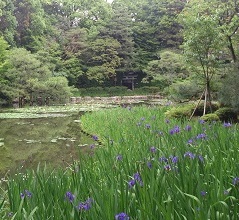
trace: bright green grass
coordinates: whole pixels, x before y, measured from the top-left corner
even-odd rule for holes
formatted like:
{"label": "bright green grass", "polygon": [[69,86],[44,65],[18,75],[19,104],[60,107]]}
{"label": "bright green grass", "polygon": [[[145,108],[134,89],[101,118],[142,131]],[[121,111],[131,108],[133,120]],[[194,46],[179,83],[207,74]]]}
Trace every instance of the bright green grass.
{"label": "bright green grass", "polygon": [[[116,214],[123,212],[130,216],[130,220],[161,220],[188,219],[192,220],[221,219],[238,219],[239,207],[239,180],[233,183],[234,178],[238,176],[239,160],[239,137],[237,124],[226,128],[220,123],[202,124],[197,121],[192,122],[171,120],[167,123],[164,117],[165,109],[142,107],[133,108],[118,108],[110,110],[103,110],[84,115],[81,119],[83,129],[90,134],[98,136],[103,145],[94,148],[89,155],[79,155],[79,162],[74,162],[68,169],[51,172],[46,169],[17,175],[9,180],[7,184],[3,186],[1,201],[4,197],[4,204],[0,206],[3,220],[11,211],[12,219],[67,219],[82,219],[91,220],[102,219],[107,220],[114,219]],[[89,198],[93,198],[90,210],[79,210],[78,205]],[[72,203],[63,197],[69,191],[76,196]],[[20,198],[20,193],[27,189],[32,193],[31,197]],[[133,179],[136,173],[140,175],[140,179]],[[191,130],[185,130],[187,125],[191,125]],[[129,181],[136,184],[130,188]],[[118,155],[122,155],[122,160],[117,160]],[[174,130],[175,134],[170,134],[170,130]],[[188,144],[188,140],[192,140],[193,144]],[[7,187],[6,194],[3,187]]]}

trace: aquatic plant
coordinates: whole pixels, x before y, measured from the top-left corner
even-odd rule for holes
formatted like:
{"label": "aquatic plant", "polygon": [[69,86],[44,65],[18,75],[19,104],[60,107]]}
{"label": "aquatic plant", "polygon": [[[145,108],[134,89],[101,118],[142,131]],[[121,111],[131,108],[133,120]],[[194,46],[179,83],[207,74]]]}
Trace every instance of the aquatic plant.
{"label": "aquatic plant", "polygon": [[[191,121],[191,122],[173,119],[165,124],[164,112],[163,108],[134,107],[129,110],[128,108],[117,108],[109,110],[104,110],[83,115],[81,119],[83,128],[87,133],[92,134],[92,143],[91,154],[84,155],[80,154],[79,159],[66,169],[58,169],[54,171],[45,170],[30,171],[25,174],[19,174],[8,180],[6,201],[2,207],[1,216],[6,217],[10,212],[15,219],[47,219],[51,218],[60,219],[138,219],[163,220],[180,219],[238,219],[239,208],[238,204],[239,192],[238,169],[237,164],[239,160],[238,148],[239,138],[237,124],[226,126],[219,122]],[[30,198],[21,199],[19,195],[26,189],[33,194]],[[96,137],[103,145],[94,145]]]}

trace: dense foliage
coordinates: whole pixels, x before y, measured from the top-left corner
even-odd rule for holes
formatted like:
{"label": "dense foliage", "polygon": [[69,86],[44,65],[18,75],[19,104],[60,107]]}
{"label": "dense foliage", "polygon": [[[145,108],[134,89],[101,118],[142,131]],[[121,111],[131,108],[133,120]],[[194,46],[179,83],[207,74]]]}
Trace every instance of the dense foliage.
{"label": "dense foliage", "polygon": [[[137,75],[136,88],[146,84],[150,86],[158,86],[160,90],[176,100],[198,98],[204,90],[205,98],[223,100],[224,104],[236,107],[238,106],[238,99],[234,97],[229,99],[231,78],[229,69],[234,69],[234,72],[238,72],[238,16],[239,6],[237,1],[233,0],[226,1],[222,0],[194,0],[190,1],[182,0],[142,0],[135,2],[127,0],[115,0],[111,3],[105,0],[91,0],[87,1],[79,0],[58,0],[54,1],[40,0],[0,0],[0,7],[0,48],[0,84],[0,103],[11,103],[14,99],[25,100],[29,102],[37,102],[38,97],[49,97],[54,100],[63,100],[70,95],[69,85],[78,88],[84,88],[98,86],[104,87],[121,86],[131,86],[122,80],[123,76],[132,74]],[[62,91],[46,88],[52,86],[53,80]],[[28,82],[19,80],[20,75],[27,78]],[[13,57],[21,63],[12,64]],[[228,93],[219,93],[225,87]],[[236,88],[238,81],[233,81]],[[28,66],[26,72],[21,70]],[[24,63],[21,59],[30,63]],[[215,87],[214,82],[218,82]]]}

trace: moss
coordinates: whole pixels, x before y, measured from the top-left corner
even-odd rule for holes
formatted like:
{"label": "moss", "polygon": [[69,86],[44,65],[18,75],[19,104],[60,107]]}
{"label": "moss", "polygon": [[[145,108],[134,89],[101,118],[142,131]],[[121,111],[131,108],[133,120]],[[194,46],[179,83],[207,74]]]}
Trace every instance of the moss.
{"label": "moss", "polygon": [[174,107],[169,110],[165,112],[165,116],[168,118],[181,118],[190,117],[193,111],[194,107],[195,106],[191,104],[187,104],[187,105],[180,106],[178,107]]}
{"label": "moss", "polygon": [[[187,104],[176,107],[174,107],[169,110],[165,113],[165,116],[169,118],[189,118],[193,112],[196,106],[197,102],[193,104]],[[204,111],[204,105],[203,100],[197,107],[197,108],[194,113],[194,116],[202,116]],[[219,104],[216,102],[212,102],[212,110],[213,112],[219,108]],[[212,114],[212,119],[214,116],[214,120],[218,120],[221,118],[216,115],[216,116]],[[208,107],[207,105],[206,112],[207,113],[211,112],[210,111],[209,105]],[[209,118],[211,114],[212,113],[209,114]]]}
{"label": "moss", "polygon": [[203,120],[206,121],[219,121],[220,119],[217,114],[213,113],[208,113],[210,114],[206,114],[203,116],[199,118]]}

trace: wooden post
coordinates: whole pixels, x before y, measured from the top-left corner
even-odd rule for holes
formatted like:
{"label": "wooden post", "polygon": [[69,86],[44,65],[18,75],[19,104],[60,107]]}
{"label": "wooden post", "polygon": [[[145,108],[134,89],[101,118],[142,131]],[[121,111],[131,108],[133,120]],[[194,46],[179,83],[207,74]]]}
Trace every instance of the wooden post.
{"label": "wooden post", "polygon": [[193,111],[193,112],[190,117],[189,120],[189,122],[192,118],[195,112],[201,101],[203,96],[205,93],[205,88],[196,106]]}
{"label": "wooden post", "polygon": [[207,85],[205,89],[205,93],[204,106],[203,115],[207,114],[206,113],[207,101],[207,96],[208,94],[207,89]]}

